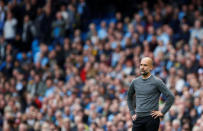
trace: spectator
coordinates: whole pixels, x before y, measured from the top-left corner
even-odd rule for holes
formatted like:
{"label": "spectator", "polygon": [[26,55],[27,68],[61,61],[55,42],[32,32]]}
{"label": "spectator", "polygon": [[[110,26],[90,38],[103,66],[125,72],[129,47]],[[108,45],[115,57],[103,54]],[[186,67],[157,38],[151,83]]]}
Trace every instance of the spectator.
{"label": "spectator", "polygon": [[15,18],[13,18],[12,14],[13,16],[12,12],[8,11],[7,14],[7,18],[5,22],[4,29],[4,37],[7,42],[9,42],[9,43],[14,41],[16,33],[16,29],[17,21]]}
{"label": "spectator", "polygon": [[61,12],[57,12],[56,15],[56,20],[53,21],[52,26],[52,37],[56,39],[62,37],[64,37],[65,33],[65,29],[64,31],[65,27],[65,21],[63,20]]}
{"label": "spectator", "polygon": [[198,40],[202,38],[203,34],[203,29],[201,27],[201,21],[199,20],[195,20],[194,27],[191,31],[190,42],[190,46],[194,45],[193,44],[194,38],[197,38]]}
{"label": "spectator", "polygon": [[0,17],[1,15],[0,20],[0,33],[2,36],[3,32],[4,24],[6,16],[6,12],[5,5],[4,1],[1,0],[0,3],[1,10],[0,13]]}
{"label": "spectator", "polygon": [[23,28],[22,37],[22,41],[24,44],[25,45],[20,45],[24,52],[25,51],[30,50],[30,49],[31,45],[30,47],[32,41],[33,41],[35,37],[37,32],[36,33],[36,29],[34,25],[33,25],[31,20],[30,19],[29,15],[25,15],[24,20]]}

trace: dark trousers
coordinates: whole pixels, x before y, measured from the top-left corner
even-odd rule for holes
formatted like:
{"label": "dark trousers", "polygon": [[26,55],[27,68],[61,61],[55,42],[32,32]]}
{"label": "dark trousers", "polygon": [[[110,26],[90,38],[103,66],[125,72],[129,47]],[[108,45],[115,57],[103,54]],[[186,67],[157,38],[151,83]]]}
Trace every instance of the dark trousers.
{"label": "dark trousers", "polygon": [[133,126],[132,131],[158,131],[159,127],[160,121],[159,117],[155,119],[151,116],[148,116],[144,117],[139,117],[134,121],[133,122]]}

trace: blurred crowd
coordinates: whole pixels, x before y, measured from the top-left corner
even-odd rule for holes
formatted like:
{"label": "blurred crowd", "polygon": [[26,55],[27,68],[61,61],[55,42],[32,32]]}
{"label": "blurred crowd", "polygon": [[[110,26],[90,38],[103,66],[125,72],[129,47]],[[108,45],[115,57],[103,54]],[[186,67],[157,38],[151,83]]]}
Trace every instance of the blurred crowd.
{"label": "blurred crowd", "polygon": [[[132,16],[125,16],[120,12],[116,12],[114,17],[88,21],[88,6],[85,0],[73,0],[69,1],[57,0],[0,0],[0,130],[7,131],[13,131],[17,130],[22,131],[52,131],[56,130],[67,131],[130,131],[132,127],[132,120],[127,106],[126,97],[130,82],[135,78],[140,75],[139,66],[141,58],[147,56],[153,58],[154,66],[152,73],[162,79],[175,96],[175,102],[168,113],[161,120],[160,131],[203,131],[203,15],[203,2],[200,0],[182,0],[178,2],[172,0],[168,2],[158,0],[151,6],[145,1],[137,3],[138,9]],[[161,95],[160,102],[160,108],[162,108],[166,97]]]}

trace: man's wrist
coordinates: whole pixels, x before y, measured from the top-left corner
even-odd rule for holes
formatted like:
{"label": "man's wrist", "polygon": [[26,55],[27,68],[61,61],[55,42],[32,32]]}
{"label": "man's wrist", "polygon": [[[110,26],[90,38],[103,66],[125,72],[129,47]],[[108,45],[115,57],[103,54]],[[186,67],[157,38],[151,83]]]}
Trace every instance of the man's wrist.
{"label": "man's wrist", "polygon": [[130,112],[131,115],[135,115],[137,113],[134,111],[135,110],[131,111]]}
{"label": "man's wrist", "polygon": [[161,111],[160,110],[161,116],[159,117],[163,117],[164,115],[165,114]]}

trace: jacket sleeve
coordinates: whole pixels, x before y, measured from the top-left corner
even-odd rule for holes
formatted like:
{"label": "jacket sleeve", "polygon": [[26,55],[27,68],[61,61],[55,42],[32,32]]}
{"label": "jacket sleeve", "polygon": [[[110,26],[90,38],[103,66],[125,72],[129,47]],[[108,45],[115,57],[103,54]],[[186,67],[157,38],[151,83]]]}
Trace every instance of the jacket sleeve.
{"label": "jacket sleeve", "polygon": [[161,79],[160,81],[159,79],[158,86],[158,87],[160,91],[163,95],[167,97],[167,99],[165,105],[161,111],[164,115],[170,108],[174,102],[174,95],[172,93],[166,86]]}
{"label": "jacket sleeve", "polygon": [[134,105],[134,99],[133,101],[135,92],[134,85],[134,81],[132,81],[128,90],[127,96],[127,100],[129,111],[130,109],[130,114],[133,115],[135,114]]}

